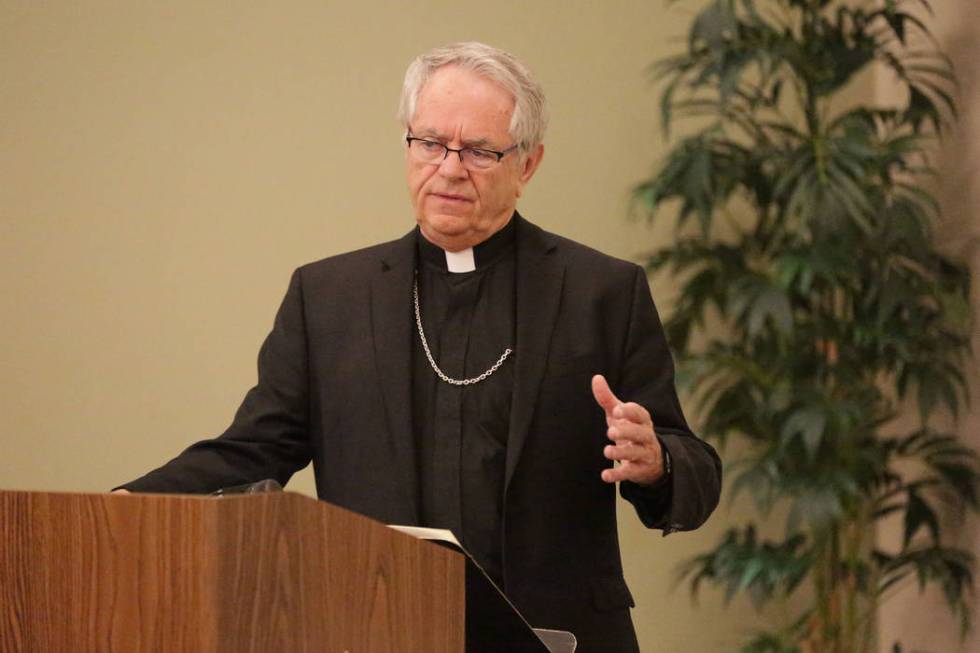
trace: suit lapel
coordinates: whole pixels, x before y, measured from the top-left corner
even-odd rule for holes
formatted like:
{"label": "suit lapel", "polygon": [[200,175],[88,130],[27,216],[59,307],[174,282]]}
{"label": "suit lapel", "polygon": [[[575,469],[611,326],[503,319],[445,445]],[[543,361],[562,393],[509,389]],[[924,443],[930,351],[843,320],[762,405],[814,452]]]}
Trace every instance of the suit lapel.
{"label": "suit lapel", "polygon": [[400,475],[399,486],[404,487],[414,514],[415,524],[418,519],[417,463],[411,409],[413,325],[411,294],[415,267],[415,231],[392,243],[390,249],[383,255],[371,284],[371,325],[374,343],[375,365],[381,388],[391,444],[390,449],[396,457],[390,467],[393,473]]}
{"label": "suit lapel", "polygon": [[515,381],[506,458],[505,479],[505,493],[515,470],[522,450],[527,438],[548,356],[552,333],[557,319],[565,267],[556,254],[557,242],[553,237],[517,215],[514,219],[518,221],[517,229]]}

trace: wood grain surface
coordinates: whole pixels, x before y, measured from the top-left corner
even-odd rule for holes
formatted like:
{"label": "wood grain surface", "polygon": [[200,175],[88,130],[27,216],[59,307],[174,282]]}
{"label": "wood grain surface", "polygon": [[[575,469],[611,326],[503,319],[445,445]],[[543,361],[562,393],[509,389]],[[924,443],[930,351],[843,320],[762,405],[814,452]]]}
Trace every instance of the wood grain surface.
{"label": "wood grain surface", "polygon": [[464,560],[459,554],[407,536],[359,515],[298,494],[284,493],[218,498],[153,495],[113,495],[0,492],[0,653],[186,653],[360,653],[389,652],[462,653],[464,646]]}

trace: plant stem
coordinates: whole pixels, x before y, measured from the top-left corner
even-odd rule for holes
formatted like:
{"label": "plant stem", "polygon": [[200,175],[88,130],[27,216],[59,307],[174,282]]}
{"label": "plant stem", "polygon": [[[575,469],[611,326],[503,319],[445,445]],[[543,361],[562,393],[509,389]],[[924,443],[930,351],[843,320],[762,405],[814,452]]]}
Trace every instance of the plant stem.
{"label": "plant stem", "polygon": [[849,526],[846,547],[847,574],[845,584],[847,596],[846,603],[844,638],[846,649],[858,653],[867,653],[867,645],[860,642],[858,622],[859,600],[859,591],[856,573],[857,569],[857,563],[862,557],[864,546],[864,530],[866,526],[866,520],[864,511],[859,511],[859,515]]}
{"label": "plant stem", "polygon": [[840,531],[838,523],[834,523],[830,528],[829,538],[830,544],[830,556],[828,561],[829,573],[832,591],[831,596],[831,620],[825,624],[833,653],[853,653],[844,649],[842,639],[842,618],[843,602],[841,594],[840,573],[841,562],[840,549]]}

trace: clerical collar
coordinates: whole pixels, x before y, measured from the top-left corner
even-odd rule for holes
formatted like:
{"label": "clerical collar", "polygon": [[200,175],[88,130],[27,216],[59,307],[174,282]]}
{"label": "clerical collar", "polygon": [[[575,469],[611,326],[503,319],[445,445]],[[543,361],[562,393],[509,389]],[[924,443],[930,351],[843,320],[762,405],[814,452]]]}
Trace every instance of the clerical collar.
{"label": "clerical collar", "polygon": [[482,267],[488,266],[513,249],[516,231],[515,225],[516,221],[513,217],[504,227],[492,235],[486,240],[469,249],[454,253],[448,252],[429,241],[421,234],[420,230],[416,227],[416,239],[419,256],[421,260],[441,270],[456,273],[471,272]]}

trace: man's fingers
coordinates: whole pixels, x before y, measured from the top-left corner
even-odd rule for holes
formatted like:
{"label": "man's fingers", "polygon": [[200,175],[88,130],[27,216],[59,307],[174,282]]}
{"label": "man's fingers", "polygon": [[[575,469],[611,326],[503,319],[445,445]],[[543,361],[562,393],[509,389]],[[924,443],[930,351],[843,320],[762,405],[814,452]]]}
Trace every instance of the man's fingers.
{"label": "man's fingers", "polygon": [[628,469],[628,463],[615,467],[604,469],[601,474],[602,480],[608,483],[613,483],[625,480],[630,480],[630,473]]}
{"label": "man's fingers", "polygon": [[634,423],[648,426],[652,425],[652,420],[647,410],[642,406],[632,401],[627,403],[622,403],[614,409],[613,414],[614,418],[627,420]]}
{"label": "man's fingers", "polygon": [[649,425],[643,425],[625,420],[617,419],[613,419],[607,431],[607,437],[615,442],[620,443],[632,442],[641,445],[651,444],[654,438],[652,431]]}
{"label": "man's fingers", "polygon": [[617,461],[622,461],[639,460],[647,453],[641,448],[628,443],[617,445],[608,445],[604,447],[604,455],[607,459]]}
{"label": "man's fingers", "polygon": [[595,399],[605,412],[608,418],[616,407],[622,403],[613,393],[603,375],[595,375],[592,379],[592,391]]}
{"label": "man's fingers", "polygon": [[663,474],[660,445],[655,436],[652,420],[648,411],[642,406],[634,402],[624,403],[617,398],[602,375],[595,375],[592,379],[592,390],[595,400],[604,409],[607,425],[607,435],[613,443],[606,446],[603,451],[604,457],[617,464],[613,467],[604,469],[601,473],[602,480],[608,483],[614,483],[626,480],[642,483],[651,483]]}

